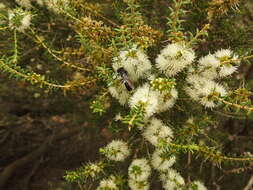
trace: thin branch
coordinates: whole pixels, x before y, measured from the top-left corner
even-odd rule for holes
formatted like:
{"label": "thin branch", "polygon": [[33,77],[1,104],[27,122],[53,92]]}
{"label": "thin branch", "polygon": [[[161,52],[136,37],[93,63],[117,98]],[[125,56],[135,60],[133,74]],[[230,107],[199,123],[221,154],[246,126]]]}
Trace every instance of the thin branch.
{"label": "thin branch", "polygon": [[207,147],[195,145],[183,145],[171,143],[169,143],[168,146],[171,146],[179,149],[186,150],[192,152],[196,152],[201,153],[205,155],[212,160],[218,162],[216,163],[220,163],[222,161],[253,161],[253,157],[231,157],[223,155],[219,152],[211,149]]}
{"label": "thin branch", "polygon": [[18,71],[14,69],[7,64],[6,64],[2,61],[0,59],[0,66],[1,64],[4,68],[6,70],[10,73],[14,75],[18,76],[28,81],[35,81],[33,82],[48,86],[56,88],[70,89],[71,87],[71,85],[62,85],[56,84],[43,80],[36,79],[35,76],[31,75],[28,75]]}
{"label": "thin branch", "polygon": [[17,32],[15,28],[14,33],[14,49],[13,62],[16,64],[18,61],[18,51],[17,36]]}
{"label": "thin branch", "polygon": [[253,175],[252,175],[248,182],[248,183],[244,188],[243,190],[252,190],[253,182]]}
{"label": "thin branch", "polygon": [[253,55],[249,55],[249,56],[242,57],[237,59],[231,59],[226,61],[222,61],[221,64],[225,64],[233,62],[239,62],[245,60],[252,59],[253,57]]}
{"label": "thin branch", "polygon": [[225,100],[224,99],[217,96],[214,96],[214,98],[223,103],[230,106],[241,109],[249,111],[253,111],[253,107],[245,106],[246,105],[241,105],[229,102]]}
{"label": "thin branch", "polygon": [[87,71],[91,72],[91,70],[89,69],[84,68],[80,67],[77,66],[64,60],[55,54],[43,41],[35,32],[35,31],[31,29],[31,31],[37,40],[35,41],[38,43],[47,50],[50,55],[51,55],[57,60],[72,68],[82,71]]}
{"label": "thin branch", "polygon": [[186,44],[189,46],[191,46],[194,42],[198,40],[199,37],[205,34],[208,29],[210,28],[210,24],[205,24],[203,28],[199,31],[198,31],[194,37]]}

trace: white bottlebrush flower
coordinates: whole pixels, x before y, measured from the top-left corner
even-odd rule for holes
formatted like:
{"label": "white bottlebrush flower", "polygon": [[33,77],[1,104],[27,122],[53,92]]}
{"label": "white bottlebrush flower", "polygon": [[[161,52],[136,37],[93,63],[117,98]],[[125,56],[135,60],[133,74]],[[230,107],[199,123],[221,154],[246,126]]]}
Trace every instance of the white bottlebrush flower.
{"label": "white bottlebrush flower", "polygon": [[194,60],[195,59],[195,55],[194,51],[190,48],[188,48],[182,43],[173,43],[175,44],[170,44],[165,47],[161,52],[156,59],[156,63],[157,68],[168,76],[174,76],[181,71],[187,66],[191,64]]}
{"label": "white bottlebrush flower", "polygon": [[130,178],[128,181],[128,184],[131,190],[148,190],[150,185],[149,184],[147,181],[137,181]]}
{"label": "white bottlebrush flower", "polygon": [[209,54],[199,59],[199,61],[198,61],[200,66],[210,67],[214,67],[215,68],[219,67],[220,63],[220,61],[214,56],[216,55]]}
{"label": "white bottlebrush flower", "polygon": [[101,180],[99,185],[97,189],[95,190],[119,190],[119,189],[113,180],[114,179],[104,179],[102,180]]}
{"label": "white bottlebrush flower", "polygon": [[204,78],[204,77],[197,74],[195,74],[189,73],[186,79],[186,82],[189,84],[194,85],[192,86],[200,85],[206,80],[208,80]]}
{"label": "white bottlebrush flower", "polygon": [[141,159],[137,159],[133,160],[131,164],[128,169],[128,173],[129,179],[131,179],[135,181],[146,181],[150,175],[151,173],[151,168],[149,164],[147,159],[143,158]]}
{"label": "white bottlebrush flower", "polygon": [[200,69],[201,73],[200,71],[200,76],[201,76],[206,79],[208,80],[212,80],[218,78],[219,76],[216,68],[210,67],[208,68],[204,68],[204,69],[202,68]]}
{"label": "white bottlebrush flower", "polygon": [[122,161],[126,159],[130,154],[130,149],[128,147],[127,143],[124,142],[120,140],[114,140],[105,147],[103,152],[106,157],[111,160],[118,161]]}
{"label": "white bottlebrush flower", "polygon": [[215,93],[218,94],[223,97],[223,95],[224,97],[227,93],[224,87],[223,86],[212,81],[207,81],[205,82],[206,86],[200,90],[199,94],[200,98],[200,103],[206,107],[212,108],[217,106],[214,101],[209,98],[209,96]]}
{"label": "white bottlebrush flower", "polygon": [[144,138],[149,141],[152,145],[157,146],[159,142],[159,140],[163,140],[167,142],[171,142],[171,141],[173,137],[173,131],[167,126],[162,123],[162,121],[155,118],[152,118],[149,125],[146,128],[143,133]]}
{"label": "white bottlebrush flower", "polygon": [[229,49],[222,49],[215,52],[215,54],[216,58],[219,59],[220,63],[220,67],[219,76],[221,77],[225,77],[230,75],[234,73],[237,69],[237,67],[231,64],[236,63],[238,63],[238,56],[236,55],[234,55],[233,51]]}
{"label": "white bottlebrush flower", "polygon": [[129,102],[130,107],[132,108],[141,104],[145,106],[145,117],[147,118],[158,112],[159,100],[159,93],[151,89],[150,85],[146,84],[145,84],[141,87],[139,87],[130,99]]}
{"label": "white bottlebrush flower", "polygon": [[121,105],[125,105],[127,102],[130,96],[130,95],[129,91],[125,88],[126,87],[122,85],[124,84],[117,84],[119,85],[110,86],[108,89],[110,93],[114,98],[118,99],[118,100]]}
{"label": "white bottlebrush flower", "polygon": [[190,75],[192,76],[187,77],[187,81],[189,84],[189,86],[185,87],[185,90],[188,95],[194,100],[199,102],[206,107],[212,108],[217,106],[217,105],[210,97],[213,95],[211,94],[216,94],[222,97],[223,95],[224,97],[227,93],[224,87],[221,85],[211,80],[201,77],[194,75]]}
{"label": "white bottlebrush flower", "polygon": [[195,181],[191,183],[196,187],[194,188],[191,189],[193,190],[194,189],[195,190],[195,188],[198,188],[196,190],[203,190],[207,190],[207,189],[202,182],[198,181]]}
{"label": "white bottlebrush flower", "polygon": [[20,31],[24,31],[25,29],[29,28],[29,27],[31,23],[31,18],[32,18],[31,14],[28,14],[25,16],[24,17],[21,21],[21,26],[19,28]]}
{"label": "white bottlebrush flower", "polygon": [[215,56],[219,59],[221,59],[232,58],[233,56],[233,51],[229,49],[223,49],[219,50],[215,52]]}
{"label": "white bottlebrush flower", "polygon": [[116,73],[118,69],[122,67],[127,71],[130,79],[134,81],[136,81],[140,78],[144,78],[149,72],[151,68],[151,63],[148,58],[146,54],[135,45],[131,49],[123,51],[120,52],[118,57],[115,57],[113,60],[113,69],[114,69]]}
{"label": "white bottlebrush flower", "polygon": [[221,77],[225,77],[230,75],[234,73],[237,69],[237,67],[230,64],[226,64],[222,66],[221,67],[219,72],[219,76]]}
{"label": "white bottlebrush flower", "polygon": [[230,75],[236,71],[237,69],[237,67],[231,64],[238,62],[238,56],[234,55],[232,51],[229,49],[223,49],[216,51],[215,54],[210,54],[199,59],[199,67],[198,69],[201,76],[208,79],[212,79],[225,77]]}
{"label": "white bottlebrush flower", "polygon": [[214,79],[218,77],[218,73],[217,71],[220,65],[220,62],[214,55],[210,54],[208,55],[203,57],[199,59],[199,67],[198,69],[200,73],[200,76],[204,77],[208,79]]}
{"label": "white bottlebrush flower", "polygon": [[32,8],[31,1],[29,0],[16,0],[17,3],[22,7],[27,9],[31,9]]}
{"label": "white bottlebrush flower", "polygon": [[184,89],[187,95],[191,97],[191,99],[195,101],[199,101],[199,97],[197,93],[198,92],[195,88],[191,87],[185,87]]}
{"label": "white bottlebrush flower", "polygon": [[175,156],[171,156],[167,154],[163,150],[157,149],[156,149],[153,154],[152,157],[151,163],[154,168],[160,171],[165,171],[169,169],[175,162],[176,160]]}
{"label": "white bottlebrush flower", "polygon": [[166,172],[166,173],[161,174],[160,177],[161,180],[164,188],[166,190],[176,190],[181,189],[182,185],[183,187],[185,183],[183,178],[182,177],[178,172],[173,169],[168,169]]}
{"label": "white bottlebrush flower", "polygon": [[201,75],[193,74],[188,74],[187,79],[186,77],[186,81],[188,84],[189,85],[184,88],[186,93],[187,94],[195,101],[199,101],[199,92],[198,94],[199,90],[197,89],[201,88],[203,81],[208,80],[210,79],[204,79],[206,78],[199,76]]}
{"label": "white bottlebrush flower", "polygon": [[14,9],[13,11],[9,11],[9,16],[8,14],[9,20],[9,24],[10,28],[15,29],[16,29],[21,32],[24,32],[30,26],[32,17],[31,13],[23,10],[21,9]]}
{"label": "white bottlebrush flower", "polygon": [[160,94],[158,104],[159,102],[158,111],[158,112],[162,112],[165,111],[174,106],[175,103],[177,98],[178,98],[178,93],[176,89],[174,88],[172,88],[170,92],[170,96],[171,97],[167,98],[166,93],[162,93]]}

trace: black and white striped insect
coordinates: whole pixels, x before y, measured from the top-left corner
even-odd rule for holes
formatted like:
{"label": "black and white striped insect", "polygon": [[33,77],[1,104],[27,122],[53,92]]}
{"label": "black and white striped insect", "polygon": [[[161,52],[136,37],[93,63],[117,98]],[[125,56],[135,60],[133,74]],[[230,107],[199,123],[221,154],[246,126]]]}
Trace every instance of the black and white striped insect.
{"label": "black and white striped insect", "polygon": [[129,79],[128,72],[122,67],[120,67],[117,71],[117,73],[121,76],[122,80],[122,82],[125,86],[128,91],[130,91],[134,89],[134,87],[133,82]]}

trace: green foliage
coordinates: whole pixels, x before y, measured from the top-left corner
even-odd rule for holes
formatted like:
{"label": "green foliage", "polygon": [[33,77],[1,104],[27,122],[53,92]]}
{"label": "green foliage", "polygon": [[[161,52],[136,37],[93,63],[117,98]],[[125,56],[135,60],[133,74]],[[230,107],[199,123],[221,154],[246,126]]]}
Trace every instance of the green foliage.
{"label": "green foliage", "polygon": [[[252,56],[250,51],[253,46],[250,37],[251,29],[242,22],[237,25],[237,20],[250,13],[230,11],[239,8],[239,0],[205,1],[175,0],[171,1],[131,0],[114,1],[62,0],[45,1],[42,5],[32,0],[32,7],[18,6],[11,1],[3,10],[0,3],[0,33],[3,37],[0,41],[0,70],[3,75],[0,80],[7,81],[6,76],[15,79],[17,84],[30,83],[29,92],[36,91],[37,87],[45,91],[61,89],[66,96],[69,91],[74,103],[79,105],[78,101],[88,100],[90,112],[103,116],[101,120],[90,119],[99,133],[103,133],[107,140],[112,138],[107,129],[118,138],[122,137],[131,149],[129,157],[124,163],[104,158],[86,164],[78,169],[67,172],[63,179],[81,189],[94,189],[100,182],[98,190],[107,190],[109,187],[103,187],[103,179],[112,182],[118,189],[131,190],[131,175],[143,175],[142,165],[136,165],[130,173],[128,167],[133,160],[144,158],[151,164],[154,175],[148,175],[147,180],[133,181],[143,188],[151,183],[150,189],[162,186],[166,189],[166,181],[160,180],[162,175],[170,175],[153,163],[161,158],[163,164],[174,156],[177,158],[173,167],[182,172],[182,179],[188,179],[183,185],[175,179],[169,179],[182,189],[201,190],[194,182],[195,176],[205,179],[211,176],[207,170],[211,167],[218,171],[216,182],[223,176],[219,167],[229,168],[234,162],[246,170],[245,164],[252,162],[253,158],[245,154],[246,150],[253,151],[245,142],[233,148],[234,139],[251,130],[242,129],[238,121],[245,119],[252,120],[253,108],[251,86]],[[118,155],[125,147],[110,151],[100,148],[100,154],[104,155]],[[196,171],[185,169],[191,165],[200,168],[199,161],[206,162],[198,175]],[[226,122],[232,120],[235,124],[236,132],[229,128]],[[133,103],[134,94],[140,90],[137,103]],[[123,68],[125,72],[123,76],[118,73],[117,68]],[[158,158],[153,156],[155,151],[162,151]],[[127,89],[126,84],[132,84],[135,88]],[[113,101],[111,95],[122,102]],[[113,95],[110,87],[116,88]],[[206,180],[210,185],[215,182]],[[218,76],[209,76],[213,72]],[[3,83],[6,89],[9,83]],[[202,61],[209,54],[209,59]],[[128,51],[134,47],[136,51]]]}
{"label": "green foliage", "polygon": [[[68,88],[70,86],[59,85],[54,83],[50,81],[50,82],[45,79],[45,76],[32,72],[27,71],[22,68],[21,67],[14,64],[13,63],[13,59],[9,59],[5,58],[2,58],[0,61],[0,67],[2,72],[5,72],[9,74],[11,78],[12,77],[15,78],[18,80],[22,80],[30,82],[33,85],[37,85],[41,88],[46,87],[50,89],[64,88]],[[15,61],[17,59],[15,58],[14,58]]]}
{"label": "green foliage", "polygon": [[93,113],[97,113],[101,116],[102,114],[106,112],[106,108],[107,110],[110,105],[108,103],[108,91],[107,91],[102,94],[96,97],[96,99],[92,101],[90,105],[90,109],[91,109]]}
{"label": "green foliage", "polygon": [[184,35],[183,30],[182,23],[186,21],[180,17],[185,15],[187,11],[182,8],[185,6],[191,3],[191,1],[189,0],[173,0],[173,7],[169,7],[170,11],[170,15],[168,16],[168,20],[167,24],[168,24],[170,29],[168,31],[169,35],[169,39],[174,42],[186,40]]}
{"label": "green foliage", "polygon": [[103,172],[105,165],[103,162],[100,162],[96,163],[89,163],[85,165],[84,166],[79,168],[75,171],[68,171],[64,177],[69,183],[75,183],[79,182],[81,183],[85,183],[85,179],[86,180],[90,178],[95,178]]}
{"label": "green foliage", "polygon": [[122,123],[126,124],[128,125],[128,129],[130,130],[135,127],[137,127],[142,128],[144,125],[144,121],[143,123],[145,111],[145,104],[141,104],[137,106],[136,106],[130,110],[129,114],[123,117],[122,119]]}

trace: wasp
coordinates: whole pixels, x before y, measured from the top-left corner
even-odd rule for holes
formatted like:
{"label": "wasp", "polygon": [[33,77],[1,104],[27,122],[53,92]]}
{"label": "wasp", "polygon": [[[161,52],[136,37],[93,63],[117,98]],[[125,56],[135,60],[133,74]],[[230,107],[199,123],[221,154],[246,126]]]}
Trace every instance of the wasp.
{"label": "wasp", "polygon": [[128,72],[122,67],[120,67],[117,71],[117,73],[121,76],[122,80],[122,82],[125,86],[128,91],[130,91],[134,89],[134,87],[133,82],[129,79]]}

